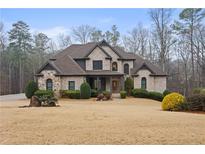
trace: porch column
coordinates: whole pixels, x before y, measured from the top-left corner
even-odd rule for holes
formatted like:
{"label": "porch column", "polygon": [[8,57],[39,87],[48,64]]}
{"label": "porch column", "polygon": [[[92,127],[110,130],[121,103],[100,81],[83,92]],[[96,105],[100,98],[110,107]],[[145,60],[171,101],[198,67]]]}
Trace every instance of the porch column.
{"label": "porch column", "polygon": [[120,80],[121,84],[121,90],[124,90],[124,76],[121,76]]}
{"label": "porch column", "polygon": [[99,77],[97,75],[97,90],[99,90]]}
{"label": "porch column", "polygon": [[110,78],[110,92],[112,92],[112,75]]}

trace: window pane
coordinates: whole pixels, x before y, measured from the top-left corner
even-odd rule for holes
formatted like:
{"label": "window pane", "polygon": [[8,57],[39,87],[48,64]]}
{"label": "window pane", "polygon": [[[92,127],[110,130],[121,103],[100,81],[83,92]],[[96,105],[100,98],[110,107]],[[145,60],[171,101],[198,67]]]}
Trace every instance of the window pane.
{"label": "window pane", "polygon": [[75,90],[75,81],[69,81],[68,84],[68,89],[71,90]]}
{"label": "window pane", "polygon": [[141,87],[142,89],[146,89],[146,78],[142,78],[141,81]]}
{"label": "window pane", "polygon": [[124,72],[125,74],[129,74],[129,65],[128,64],[124,64]]}
{"label": "window pane", "polygon": [[93,70],[101,70],[102,68],[102,61],[100,60],[95,60],[97,61],[93,61]]}
{"label": "window pane", "polygon": [[52,80],[51,79],[47,79],[46,84],[46,89],[48,90],[52,90],[53,88]]}
{"label": "window pane", "polygon": [[117,71],[119,69],[117,67],[117,63],[115,62],[113,62],[112,65],[112,71]]}

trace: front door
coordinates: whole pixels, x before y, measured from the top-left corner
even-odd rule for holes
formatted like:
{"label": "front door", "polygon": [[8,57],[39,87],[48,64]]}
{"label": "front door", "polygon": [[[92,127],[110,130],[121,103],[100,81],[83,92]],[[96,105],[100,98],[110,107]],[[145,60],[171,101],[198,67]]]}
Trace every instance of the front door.
{"label": "front door", "polygon": [[119,80],[113,80],[112,83],[112,92],[115,93],[119,92]]}

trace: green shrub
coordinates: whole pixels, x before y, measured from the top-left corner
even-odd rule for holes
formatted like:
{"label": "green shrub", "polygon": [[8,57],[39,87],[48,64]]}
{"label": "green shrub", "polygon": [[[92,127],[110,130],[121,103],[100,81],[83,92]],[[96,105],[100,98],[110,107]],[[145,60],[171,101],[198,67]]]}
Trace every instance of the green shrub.
{"label": "green shrub", "polygon": [[166,89],[165,91],[164,89],[163,95],[164,97],[172,92]]}
{"label": "green shrub", "polygon": [[98,91],[94,89],[91,89],[91,97],[97,97],[98,93]]}
{"label": "green shrub", "polygon": [[60,91],[60,96],[63,98],[68,98],[67,93],[68,90],[60,90],[59,93]]}
{"label": "green shrub", "polygon": [[82,99],[89,99],[91,96],[91,90],[90,85],[86,82],[85,82],[81,84],[80,89],[80,94]]}
{"label": "green shrub", "polygon": [[102,92],[105,97],[110,95],[112,93],[109,91],[104,91]]}
{"label": "green shrub", "polygon": [[112,93],[109,91],[104,91],[102,92],[105,99],[106,100],[110,100],[112,96]]}
{"label": "green shrub", "polygon": [[68,90],[68,97],[72,99],[80,99],[80,90]]}
{"label": "green shrub", "polygon": [[61,97],[64,98],[78,99],[80,99],[80,90],[61,90],[60,93],[61,93]]}
{"label": "green shrub", "polygon": [[205,111],[205,95],[203,94],[195,94],[187,98],[187,100],[188,110],[195,111]]}
{"label": "green shrub", "polygon": [[128,96],[130,96],[133,88],[134,88],[134,82],[132,78],[131,77],[127,77],[125,81],[125,91],[126,91]]}
{"label": "green shrub", "polygon": [[193,90],[193,94],[204,94],[205,96],[205,88],[196,88]]}
{"label": "green shrub", "polygon": [[180,95],[182,94],[177,93],[173,92],[175,93],[167,94],[169,95],[165,96],[162,102],[162,108],[163,110],[176,111],[180,110],[180,108],[178,107],[183,106],[181,105],[185,103],[185,99],[184,96]]}
{"label": "green shrub", "polygon": [[182,103],[176,105],[176,109],[174,110],[181,111],[185,111],[189,110],[189,104],[186,102]]}
{"label": "green shrub", "polygon": [[163,94],[162,94],[158,92],[148,92],[149,97],[148,95],[149,98],[154,100],[161,101],[163,100]]}
{"label": "green shrub", "polygon": [[46,97],[46,95],[39,98],[40,103],[41,101],[41,106],[48,106],[49,107],[56,106],[57,101],[58,102],[57,98],[56,98],[52,96],[52,97],[47,95]]}
{"label": "green shrub", "polygon": [[37,83],[33,81],[29,81],[27,85],[26,86],[25,90],[25,94],[27,98],[31,98],[38,89]]}
{"label": "green shrub", "polygon": [[38,90],[33,94],[39,98],[44,97],[44,96],[47,97],[53,97],[54,95],[53,91],[49,90]]}
{"label": "green shrub", "polygon": [[149,98],[149,94],[147,90],[143,89],[133,89],[131,95],[132,93],[132,96],[140,98]]}
{"label": "green shrub", "polygon": [[127,92],[125,91],[120,91],[120,97],[123,99],[125,99],[127,94]]}

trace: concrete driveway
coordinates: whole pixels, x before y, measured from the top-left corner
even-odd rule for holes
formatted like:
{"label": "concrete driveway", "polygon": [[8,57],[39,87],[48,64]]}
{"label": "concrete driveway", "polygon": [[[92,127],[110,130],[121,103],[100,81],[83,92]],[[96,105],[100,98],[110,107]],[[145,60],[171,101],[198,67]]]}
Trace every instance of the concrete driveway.
{"label": "concrete driveway", "polygon": [[25,93],[19,93],[21,94],[16,94],[4,95],[0,96],[0,101],[6,101],[15,100],[19,100],[26,99]]}

